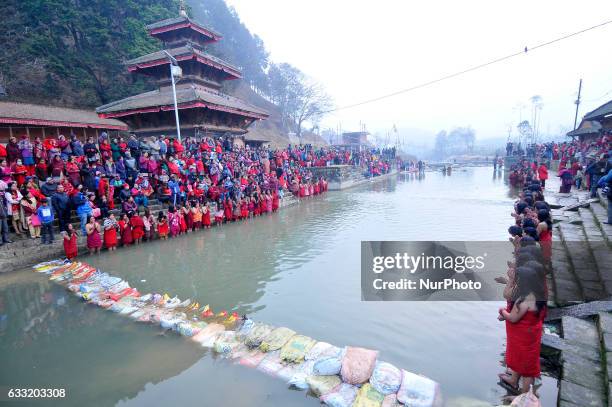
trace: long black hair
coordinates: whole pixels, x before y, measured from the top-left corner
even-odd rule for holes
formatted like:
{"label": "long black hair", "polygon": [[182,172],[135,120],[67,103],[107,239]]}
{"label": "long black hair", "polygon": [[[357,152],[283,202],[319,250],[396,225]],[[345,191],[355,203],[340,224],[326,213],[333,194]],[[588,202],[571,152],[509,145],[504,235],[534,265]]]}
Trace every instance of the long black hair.
{"label": "long black hair", "polygon": [[537,310],[540,311],[546,306],[546,297],[544,289],[544,279],[537,271],[530,267],[523,266],[517,268],[515,276],[516,288],[513,297],[513,301],[515,305],[519,305],[531,294],[535,296]]}
{"label": "long black hair", "polygon": [[538,219],[540,222],[544,222],[547,224],[548,230],[552,230],[552,226],[553,226],[552,222],[550,218],[550,212],[544,209],[542,209],[538,211]]}

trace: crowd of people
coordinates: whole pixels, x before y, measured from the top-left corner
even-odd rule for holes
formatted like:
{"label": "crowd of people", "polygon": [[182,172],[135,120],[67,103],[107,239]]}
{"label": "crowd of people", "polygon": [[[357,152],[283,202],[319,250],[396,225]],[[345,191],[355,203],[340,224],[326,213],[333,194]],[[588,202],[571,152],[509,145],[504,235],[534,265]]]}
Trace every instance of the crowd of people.
{"label": "crowd of people", "polygon": [[521,182],[521,189],[512,214],[514,221],[508,230],[513,247],[513,260],[509,262],[507,276],[499,277],[497,281],[505,285],[504,297],[507,302],[506,307],[500,308],[498,319],[505,322],[507,339],[505,356],[506,362],[506,372],[499,374],[500,382],[514,394],[527,393],[534,384],[536,378],[540,376],[540,348],[543,324],[547,309],[548,292],[546,280],[547,274],[551,272],[552,243],[552,220],[550,208],[544,198],[543,188],[538,172],[528,162],[521,168],[524,178]]}
{"label": "crowd of people", "polygon": [[[88,138],[84,143],[76,136],[32,140],[27,136],[11,137],[7,145],[0,144],[0,225],[3,244],[12,242],[9,232],[34,239],[41,237],[43,245],[54,242],[53,224],[56,220],[63,235],[68,257],[76,255],[77,235],[87,236],[87,245],[92,254],[105,247],[112,251],[119,245],[137,244],[144,240],[172,237],[182,233],[275,212],[286,193],[302,198],[325,193],[328,182],[322,177],[315,177],[309,168],[341,164],[359,167],[366,176],[376,176],[390,171],[395,151],[371,149],[358,152],[329,147],[318,148],[308,145],[274,149],[234,145],[231,137],[213,138],[187,138],[182,144],[178,139],[162,137],[138,138],[132,134],[127,140],[103,133],[97,138]],[[150,199],[156,199],[168,209],[152,214],[148,208]],[[70,222],[74,212],[80,219],[80,232]]]}
{"label": "crowd of people", "polygon": [[[581,141],[577,139],[562,143],[549,143],[534,145],[529,149],[534,153],[529,159],[530,164],[526,165],[525,159],[510,170],[510,183],[515,186],[522,185],[526,178],[526,170],[531,170],[544,187],[548,176],[547,162],[551,160],[559,160],[559,168],[557,174],[561,182],[559,193],[569,193],[572,189],[589,191],[592,198],[596,198],[598,188],[603,190],[608,200],[612,202],[612,135],[604,134],[591,141]],[[608,223],[612,224],[612,210],[608,204]]]}

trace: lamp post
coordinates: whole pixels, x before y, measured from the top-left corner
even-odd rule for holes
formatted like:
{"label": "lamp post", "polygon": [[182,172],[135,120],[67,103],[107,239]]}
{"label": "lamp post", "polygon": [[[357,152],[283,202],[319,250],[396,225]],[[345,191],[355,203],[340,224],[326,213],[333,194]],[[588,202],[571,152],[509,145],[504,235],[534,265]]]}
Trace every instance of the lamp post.
{"label": "lamp post", "polygon": [[179,143],[182,143],[180,127],[178,108],[177,101],[175,81],[175,77],[182,77],[182,70],[178,64],[177,60],[170,54],[165,50],[163,50],[167,57],[170,62],[170,73],[172,85],[173,92],[174,106],[176,123],[177,133]]}

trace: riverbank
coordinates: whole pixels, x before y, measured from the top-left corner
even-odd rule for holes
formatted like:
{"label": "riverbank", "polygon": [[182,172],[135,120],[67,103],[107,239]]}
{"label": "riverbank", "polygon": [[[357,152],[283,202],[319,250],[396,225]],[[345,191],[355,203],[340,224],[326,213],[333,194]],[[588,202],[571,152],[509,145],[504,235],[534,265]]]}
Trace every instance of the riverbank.
{"label": "riverbank", "polygon": [[551,291],[550,305],[556,307],[549,310],[546,324],[559,334],[545,334],[542,339],[543,353],[551,357],[560,367],[558,406],[612,406],[612,225],[606,224],[608,199],[601,195],[597,201],[590,200],[587,191],[573,191],[569,194],[554,194],[549,201],[554,210],[552,273],[549,280]]}

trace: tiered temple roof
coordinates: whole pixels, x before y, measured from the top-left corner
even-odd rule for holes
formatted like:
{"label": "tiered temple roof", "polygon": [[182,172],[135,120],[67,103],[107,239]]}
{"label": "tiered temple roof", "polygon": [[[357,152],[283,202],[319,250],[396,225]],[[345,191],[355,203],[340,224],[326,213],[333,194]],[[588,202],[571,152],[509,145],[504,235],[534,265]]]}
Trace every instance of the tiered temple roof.
{"label": "tiered temple roof", "polygon": [[[243,77],[239,68],[224,61],[190,44],[184,46],[165,50],[179,61],[184,61],[193,60],[208,66],[223,73],[226,77],[223,79],[239,79]],[[146,73],[148,68],[164,65],[168,65],[168,59],[166,55],[163,51],[159,51],[130,60],[126,64],[130,72]]]}
{"label": "tiered temple roof", "polygon": [[[235,97],[200,86],[194,86],[190,84],[176,86],[177,102],[179,109],[202,108],[231,113],[256,119],[265,119],[269,115],[264,111]],[[105,118],[117,118],[139,113],[146,113],[174,110],[174,101],[171,87],[165,87],[153,91],[137,95],[118,101],[113,102],[98,108],[99,116]]]}
{"label": "tiered temple roof", "polygon": [[170,131],[175,127],[174,118],[170,111],[174,110],[174,100],[169,69],[170,59],[166,53],[170,54],[182,69],[183,74],[176,85],[176,96],[182,130],[195,131],[199,130],[244,134],[249,126],[256,120],[266,119],[269,115],[265,111],[235,97],[224,94],[220,90],[223,81],[243,78],[239,68],[212,55],[205,51],[205,44],[221,40],[221,35],[190,19],[181,4],[180,16],[155,23],[146,27],[150,35],[163,41],[165,50],[152,53],[131,60],[126,63],[129,72],[145,74],[157,79],[158,89],[123,99],[99,107],[95,110],[101,118],[119,118],[128,123],[133,132],[144,135]]}

